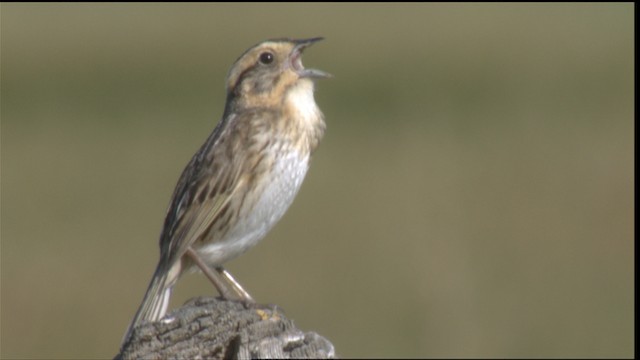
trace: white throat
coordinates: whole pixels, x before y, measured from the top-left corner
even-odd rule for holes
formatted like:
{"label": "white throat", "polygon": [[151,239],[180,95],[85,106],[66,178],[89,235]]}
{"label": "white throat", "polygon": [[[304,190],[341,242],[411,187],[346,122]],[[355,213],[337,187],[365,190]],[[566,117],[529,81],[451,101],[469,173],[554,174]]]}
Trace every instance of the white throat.
{"label": "white throat", "polygon": [[289,91],[287,95],[287,101],[288,105],[293,107],[297,112],[297,116],[305,123],[309,125],[313,125],[322,117],[314,98],[314,84],[312,80],[308,79],[300,79]]}

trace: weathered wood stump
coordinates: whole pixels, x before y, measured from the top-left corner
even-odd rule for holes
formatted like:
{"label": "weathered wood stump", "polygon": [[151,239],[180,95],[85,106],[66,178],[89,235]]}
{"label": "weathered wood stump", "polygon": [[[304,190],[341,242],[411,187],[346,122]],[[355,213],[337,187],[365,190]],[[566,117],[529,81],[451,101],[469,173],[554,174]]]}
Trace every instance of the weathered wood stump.
{"label": "weathered wood stump", "polygon": [[114,359],[238,359],[261,358],[335,358],[334,346],[327,340],[314,332],[304,332],[296,328],[291,320],[287,319],[282,312],[274,306],[248,306],[241,302],[209,298],[196,298],[189,301],[182,307],[168,313],[166,317],[157,322],[144,324],[135,329]]}

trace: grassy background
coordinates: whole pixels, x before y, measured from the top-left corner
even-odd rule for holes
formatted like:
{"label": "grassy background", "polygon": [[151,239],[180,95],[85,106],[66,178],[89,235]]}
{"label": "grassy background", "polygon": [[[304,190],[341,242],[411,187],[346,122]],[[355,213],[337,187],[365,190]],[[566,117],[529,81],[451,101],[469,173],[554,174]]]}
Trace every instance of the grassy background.
{"label": "grassy background", "polygon": [[[634,69],[633,4],[448,4],[374,5],[62,4],[1,4],[1,354],[2,358],[109,358],[116,354],[123,334],[140,301],[157,260],[157,240],[168,201],[181,170],[218,121],[224,102],[224,79],[230,65],[246,48],[266,38],[324,36],[328,39],[306,52],[305,64],[334,73],[335,79],[319,82],[316,99],[327,118],[328,130],[299,196],[287,215],[260,245],[227,266],[260,302],[280,305],[300,328],[326,335],[343,357],[629,357],[633,355]],[[202,275],[188,275],[178,285],[172,308],[194,296],[215,294]]]}

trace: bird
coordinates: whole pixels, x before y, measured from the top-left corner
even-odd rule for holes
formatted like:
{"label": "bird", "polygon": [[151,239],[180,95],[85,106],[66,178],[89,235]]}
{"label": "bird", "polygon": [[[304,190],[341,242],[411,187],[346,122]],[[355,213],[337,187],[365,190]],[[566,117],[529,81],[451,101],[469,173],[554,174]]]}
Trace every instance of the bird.
{"label": "bird", "polygon": [[316,37],[307,39],[280,38],[263,41],[246,50],[231,66],[226,79],[226,100],[222,117],[204,143],[194,155],[183,171],[174,190],[166,215],[159,241],[160,257],[142,302],[128,328],[123,341],[123,346],[141,323],[158,321],[166,314],[172,289],[182,274],[190,270],[200,270],[206,275],[224,299],[236,299],[249,303],[256,302],[222,265],[240,255],[258,243],[281,218],[294,200],[309,168],[311,157],[324,135],[326,127],[324,116],[314,100],[315,80],[333,76],[321,70],[305,68],[301,62],[302,51],[324,38]]}

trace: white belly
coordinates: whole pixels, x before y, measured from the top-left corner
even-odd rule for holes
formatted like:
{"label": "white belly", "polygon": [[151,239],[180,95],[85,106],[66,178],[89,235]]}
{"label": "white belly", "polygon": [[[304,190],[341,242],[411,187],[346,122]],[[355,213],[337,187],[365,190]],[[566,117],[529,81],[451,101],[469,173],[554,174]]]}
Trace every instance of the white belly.
{"label": "white belly", "polygon": [[296,152],[291,152],[274,164],[274,174],[269,182],[265,183],[262,193],[253,209],[243,209],[243,219],[227,232],[221,240],[202,247],[198,251],[210,265],[216,266],[236,257],[243,253],[263,238],[268,232],[282,217],[293,201],[303,181],[309,166],[309,156],[302,157]]}

